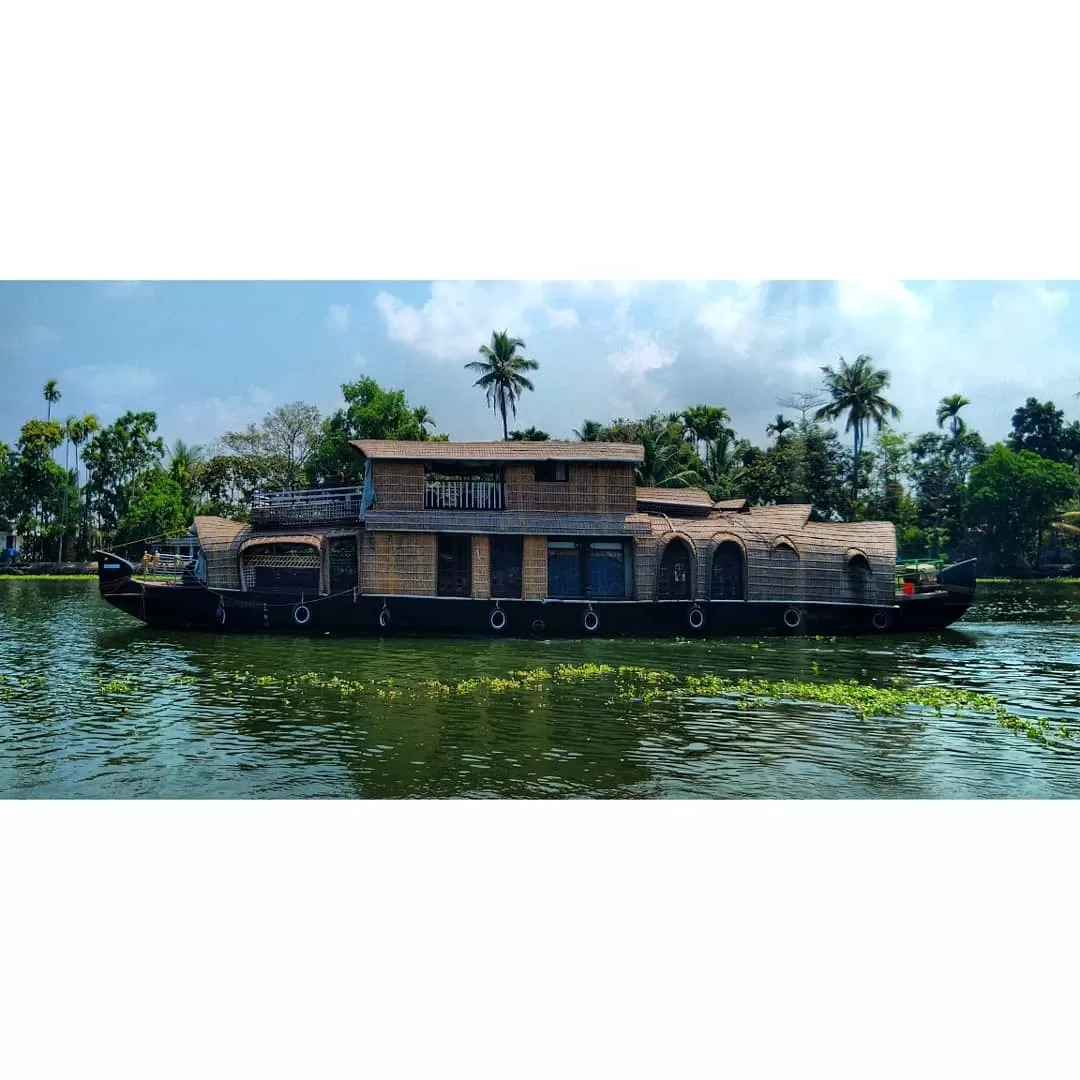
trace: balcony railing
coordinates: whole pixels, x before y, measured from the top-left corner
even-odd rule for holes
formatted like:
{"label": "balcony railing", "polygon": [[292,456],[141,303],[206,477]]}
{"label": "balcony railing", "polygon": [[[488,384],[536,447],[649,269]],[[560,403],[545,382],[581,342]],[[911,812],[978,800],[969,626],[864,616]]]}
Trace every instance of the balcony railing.
{"label": "balcony railing", "polygon": [[425,509],[488,510],[502,510],[504,506],[504,485],[498,482],[442,480],[425,482]]}
{"label": "balcony railing", "polygon": [[251,517],[252,524],[266,527],[356,521],[359,514],[362,491],[356,487],[300,490],[277,492],[258,491],[253,496]]}

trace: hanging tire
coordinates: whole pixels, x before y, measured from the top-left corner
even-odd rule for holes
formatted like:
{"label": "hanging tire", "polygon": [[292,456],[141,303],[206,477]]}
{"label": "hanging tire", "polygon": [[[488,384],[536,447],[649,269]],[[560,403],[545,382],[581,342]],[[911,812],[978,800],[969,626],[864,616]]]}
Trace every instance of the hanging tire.
{"label": "hanging tire", "polygon": [[225,607],[223,601],[220,601],[215,611],[215,617],[219,625],[224,626],[226,618]]}
{"label": "hanging tire", "polygon": [[507,625],[507,617],[505,611],[496,606],[489,614],[489,625],[493,631],[498,632],[502,631]]}
{"label": "hanging tire", "polygon": [[783,615],[783,620],[786,627],[792,630],[798,629],[802,623],[802,615],[799,610],[792,608],[787,608]]}
{"label": "hanging tire", "polygon": [[688,614],[688,621],[691,628],[696,631],[702,629],[705,624],[705,614],[703,610],[695,604],[690,610]]}
{"label": "hanging tire", "polygon": [[378,624],[381,629],[388,629],[392,621],[389,609],[385,607],[380,612],[378,618]]}
{"label": "hanging tire", "polygon": [[871,622],[874,629],[880,632],[888,630],[892,621],[890,613],[883,610],[874,611]]}
{"label": "hanging tire", "polygon": [[545,629],[545,625],[544,620],[537,618],[532,621],[531,627],[534,633],[542,633]]}
{"label": "hanging tire", "polygon": [[585,613],[583,617],[583,624],[584,628],[587,632],[592,633],[598,630],[600,623],[599,617],[595,611],[590,608]]}
{"label": "hanging tire", "polygon": [[293,620],[296,625],[302,627],[309,623],[311,616],[309,608],[306,605],[302,604],[296,607],[293,612]]}

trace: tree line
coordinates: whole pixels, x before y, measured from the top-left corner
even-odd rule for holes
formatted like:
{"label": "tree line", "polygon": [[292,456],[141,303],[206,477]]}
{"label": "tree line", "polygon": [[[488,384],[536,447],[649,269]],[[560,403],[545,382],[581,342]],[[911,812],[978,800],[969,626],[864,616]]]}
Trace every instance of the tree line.
{"label": "tree line", "polygon": [[[753,504],[810,502],[819,520],[889,520],[896,526],[899,551],[906,557],[978,557],[987,572],[1034,567],[1045,553],[1070,563],[1080,542],[1080,422],[1066,422],[1063,410],[1031,396],[1015,410],[1007,436],[990,444],[963,419],[969,400],[957,392],[940,399],[934,430],[911,435],[896,428],[901,411],[887,399],[890,374],[864,355],[822,367],[821,390],[786,396],[758,442],[736,431],[724,406],[702,403],[638,418],[587,419],[569,436],[576,440],[640,443],[645,453],[636,478],[641,486],[704,488],[714,499],[745,498]],[[347,445],[350,439],[445,440],[428,409],[369,377],[341,384],[342,404],[326,417],[304,401],[280,406],[243,431],[226,432],[206,446],[163,442],[153,411],[128,412],[105,426],[92,414],[52,420],[62,390],[52,378],[42,387],[47,418],[27,420],[13,449],[0,442],[0,528],[19,533],[27,559],[83,558],[97,548],[129,544],[185,529],[197,513],[246,519],[254,491],[354,486],[361,481],[360,457]],[[543,441],[552,436],[536,427],[510,428],[539,363],[522,355],[526,343],[502,330],[466,366],[500,422],[504,439]]]}

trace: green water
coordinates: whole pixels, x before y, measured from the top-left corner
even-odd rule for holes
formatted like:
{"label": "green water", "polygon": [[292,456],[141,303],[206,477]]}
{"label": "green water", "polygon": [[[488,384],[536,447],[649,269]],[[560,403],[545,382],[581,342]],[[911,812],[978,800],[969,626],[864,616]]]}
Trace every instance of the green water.
{"label": "green water", "polygon": [[[149,630],[99,601],[93,582],[0,581],[0,624],[4,632],[0,687],[0,796],[20,798],[398,798],[402,797],[809,798],[1072,797],[1080,793],[1080,585],[1046,583],[983,585],[976,606],[955,629],[941,635],[857,639],[532,641],[303,639],[168,633]],[[859,718],[850,709],[825,703],[679,699],[642,701],[621,699],[607,676],[502,691],[436,694],[426,685],[505,675],[512,670],[589,664],[640,666],[673,674],[887,684],[893,679],[991,693],[1015,714],[1076,727],[1074,738],[1037,742],[985,715],[907,710],[898,716]]]}

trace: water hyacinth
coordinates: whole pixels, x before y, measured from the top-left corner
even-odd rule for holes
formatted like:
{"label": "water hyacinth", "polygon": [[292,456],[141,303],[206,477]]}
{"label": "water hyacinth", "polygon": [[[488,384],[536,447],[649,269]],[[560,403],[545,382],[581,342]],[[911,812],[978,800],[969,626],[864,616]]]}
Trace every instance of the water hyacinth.
{"label": "water hyacinth", "polygon": [[[994,696],[962,688],[907,683],[896,677],[883,686],[852,679],[845,681],[805,681],[793,679],[733,678],[714,673],[680,676],[672,672],[641,667],[586,663],[512,670],[502,676],[476,676],[452,682],[430,679],[402,688],[392,678],[357,680],[313,671],[289,675],[264,674],[251,671],[216,671],[211,677],[225,696],[233,696],[232,686],[275,687],[293,696],[314,692],[332,692],[345,699],[368,695],[385,702],[447,699],[518,694],[540,699],[558,689],[605,681],[611,685],[610,705],[649,706],[656,702],[728,702],[741,712],[762,705],[811,703],[832,706],[852,713],[857,719],[925,713],[941,716],[980,715],[993,717],[1000,726],[1047,745],[1074,738],[1069,726],[1044,717],[1028,718],[1015,715]],[[43,677],[0,675],[0,702],[42,690],[47,683]],[[98,677],[98,693],[104,697],[135,694],[141,687],[135,676]],[[195,675],[172,675],[169,684],[191,687],[200,681]],[[82,679],[95,678],[91,672],[83,671]]]}

